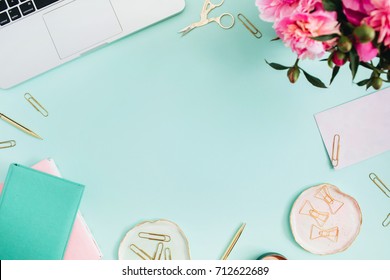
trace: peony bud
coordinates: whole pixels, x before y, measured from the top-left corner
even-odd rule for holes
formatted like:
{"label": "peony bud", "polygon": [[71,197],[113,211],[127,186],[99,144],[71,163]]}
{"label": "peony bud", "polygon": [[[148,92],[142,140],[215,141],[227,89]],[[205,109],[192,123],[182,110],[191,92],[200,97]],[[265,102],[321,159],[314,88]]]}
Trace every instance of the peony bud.
{"label": "peony bud", "polygon": [[338,51],[334,51],[332,55],[332,61],[335,65],[339,66],[343,66],[347,61],[347,57],[344,52]]}
{"label": "peony bud", "polygon": [[355,28],[353,32],[353,34],[356,39],[359,43],[367,43],[372,41],[375,37],[375,31],[372,27],[368,26],[365,24]]}
{"label": "peony bud", "polygon": [[341,36],[338,42],[338,48],[341,52],[346,53],[348,53],[352,48],[352,44],[351,40],[347,37],[345,36]]}
{"label": "peony bud", "polygon": [[288,70],[288,71],[287,75],[290,82],[294,84],[298,79],[300,74],[300,71],[298,67],[294,66],[292,67]]}
{"label": "peony bud", "polygon": [[328,57],[327,62],[329,67],[332,68],[334,67],[334,62],[333,64],[332,58],[333,54],[332,54]]}
{"label": "peony bud", "polygon": [[374,89],[378,90],[382,87],[382,83],[383,83],[382,79],[378,77],[375,77],[373,80],[372,85]]}

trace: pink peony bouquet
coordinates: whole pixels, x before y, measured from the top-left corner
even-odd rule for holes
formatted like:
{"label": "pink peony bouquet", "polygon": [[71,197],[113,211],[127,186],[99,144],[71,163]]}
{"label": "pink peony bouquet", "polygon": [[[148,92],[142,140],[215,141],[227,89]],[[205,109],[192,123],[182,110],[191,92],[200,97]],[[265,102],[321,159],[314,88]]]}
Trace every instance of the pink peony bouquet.
{"label": "pink peony bouquet", "polygon": [[[288,70],[287,75],[291,83],[295,83],[299,78],[301,71],[309,82],[317,87],[326,88],[325,84],[319,79],[306,72],[298,65],[300,60],[306,59],[327,61],[328,65],[333,69],[330,84],[331,84],[342,66],[349,65],[353,81],[360,66],[370,69],[371,76],[357,83],[360,86],[372,87],[379,90],[384,82],[390,83],[390,0],[255,0],[260,12],[260,18],[265,21],[273,22],[273,27],[279,39],[297,55],[296,63],[292,66],[286,66],[275,63],[267,63],[276,70]],[[327,58],[321,59],[327,54]]]}

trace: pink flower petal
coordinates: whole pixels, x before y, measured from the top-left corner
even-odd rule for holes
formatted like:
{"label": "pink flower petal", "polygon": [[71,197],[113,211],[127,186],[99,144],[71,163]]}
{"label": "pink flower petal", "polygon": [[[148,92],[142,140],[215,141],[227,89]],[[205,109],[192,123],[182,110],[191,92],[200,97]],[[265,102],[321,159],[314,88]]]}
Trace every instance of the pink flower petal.
{"label": "pink flower petal", "polygon": [[360,60],[360,61],[367,62],[371,61],[374,58],[378,55],[378,49],[374,46],[372,42],[361,44],[363,43],[357,43],[355,46],[355,48],[359,56]]}

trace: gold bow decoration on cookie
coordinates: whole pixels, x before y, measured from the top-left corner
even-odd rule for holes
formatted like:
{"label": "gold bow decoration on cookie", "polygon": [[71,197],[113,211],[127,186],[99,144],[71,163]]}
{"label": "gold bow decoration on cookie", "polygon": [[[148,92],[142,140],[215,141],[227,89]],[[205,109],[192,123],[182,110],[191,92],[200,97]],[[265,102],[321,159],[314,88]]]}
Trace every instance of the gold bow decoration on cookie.
{"label": "gold bow decoration on cookie", "polygon": [[330,214],[326,212],[323,212],[316,210],[310,202],[311,201],[306,200],[304,204],[300,210],[298,214],[307,215],[311,217],[316,221],[318,225],[322,227],[326,223],[329,218]]}
{"label": "gold bow decoration on cookie", "polygon": [[312,240],[320,238],[326,238],[331,241],[333,242],[337,242],[338,241],[339,229],[337,226],[329,229],[323,229],[318,227],[314,225],[312,225],[310,237],[311,241]]}
{"label": "gold bow decoration on cookie", "polygon": [[321,199],[327,203],[329,207],[332,214],[335,214],[344,204],[344,203],[333,198],[330,194],[328,187],[324,185],[316,194],[315,197]]}

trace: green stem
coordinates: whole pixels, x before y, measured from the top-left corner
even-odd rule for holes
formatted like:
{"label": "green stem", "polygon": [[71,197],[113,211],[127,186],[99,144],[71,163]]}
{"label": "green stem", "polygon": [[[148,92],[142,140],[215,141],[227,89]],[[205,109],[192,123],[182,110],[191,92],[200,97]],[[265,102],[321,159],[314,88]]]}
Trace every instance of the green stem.
{"label": "green stem", "polygon": [[297,67],[300,59],[298,58],[297,58],[295,63],[294,66],[295,67]]}

